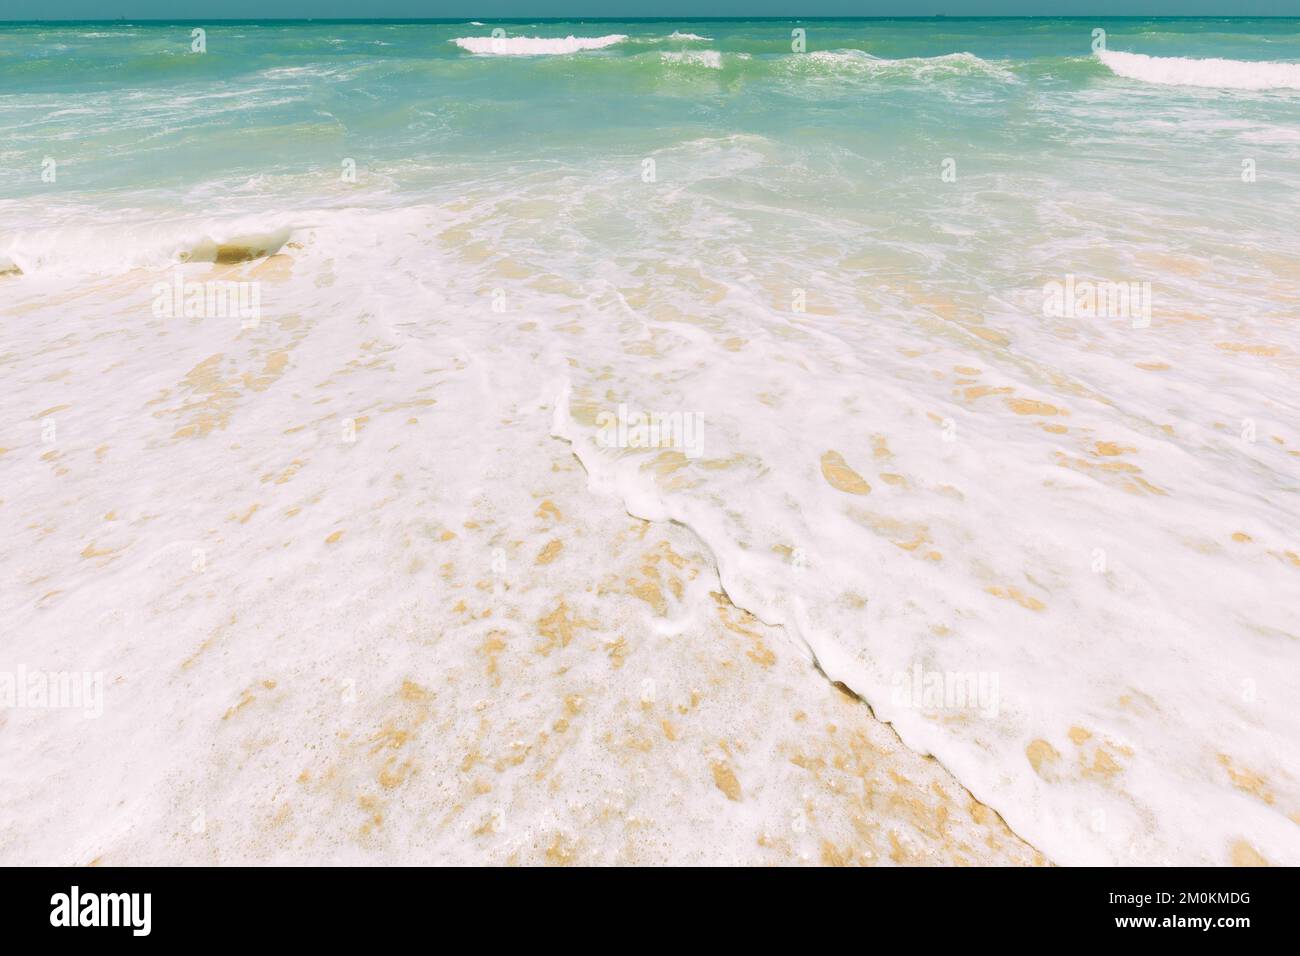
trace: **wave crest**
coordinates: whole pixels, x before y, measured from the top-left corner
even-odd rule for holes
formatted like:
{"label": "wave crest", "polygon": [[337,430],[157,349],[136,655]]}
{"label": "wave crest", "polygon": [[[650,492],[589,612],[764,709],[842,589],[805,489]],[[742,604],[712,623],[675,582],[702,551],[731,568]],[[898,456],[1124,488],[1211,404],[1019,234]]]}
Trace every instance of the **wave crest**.
{"label": "wave crest", "polygon": [[708,50],[686,51],[665,51],[660,54],[661,62],[679,65],[696,66],[717,70],[722,69],[722,56],[718,50]]}
{"label": "wave crest", "polygon": [[456,38],[450,41],[469,53],[493,55],[546,55],[569,54],[586,50],[599,49],[617,44],[627,40],[627,35],[613,34],[597,37],[576,37],[572,35],[564,38],[520,37],[468,37]]}
{"label": "wave crest", "polygon": [[274,255],[283,247],[290,237],[290,231],[287,227],[272,231],[234,236],[219,241],[207,236],[178,252],[176,257],[182,262],[211,262],[222,264],[245,262]]}
{"label": "wave crest", "polygon": [[1105,50],[1096,52],[1100,61],[1116,75],[1153,84],[1247,90],[1300,89],[1300,63],[1265,61],[1242,61],[1226,59],[1200,59],[1173,57],[1156,57],[1142,54]]}
{"label": "wave crest", "polygon": [[982,75],[1013,82],[1016,76],[1003,66],[983,59],[969,52],[960,52],[931,57],[913,57],[894,59],[880,58],[861,50],[817,51],[788,57],[787,62],[792,70],[809,73],[899,76],[921,79],[955,76]]}

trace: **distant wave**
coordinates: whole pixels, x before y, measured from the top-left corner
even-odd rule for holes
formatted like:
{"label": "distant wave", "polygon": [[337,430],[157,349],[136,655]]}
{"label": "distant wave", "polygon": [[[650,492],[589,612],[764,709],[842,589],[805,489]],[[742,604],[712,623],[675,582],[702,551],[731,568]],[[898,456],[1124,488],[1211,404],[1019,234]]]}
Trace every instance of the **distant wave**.
{"label": "distant wave", "polygon": [[581,51],[599,49],[619,43],[627,39],[627,35],[615,34],[597,37],[576,37],[571,35],[565,38],[519,37],[470,37],[456,38],[451,41],[462,49],[475,54],[520,55],[570,54]]}
{"label": "distant wave", "polygon": [[952,53],[933,57],[915,57],[895,59],[880,58],[861,50],[848,49],[831,51],[819,51],[785,57],[785,62],[794,71],[829,74],[865,74],[896,75],[923,78],[959,75],[985,75],[1014,82],[1015,77],[1008,69],[967,52]]}
{"label": "distant wave", "polygon": [[717,70],[722,68],[722,56],[718,50],[708,50],[684,51],[665,51],[660,54],[661,62],[692,66],[698,66]]}
{"label": "distant wave", "polygon": [[1133,53],[1103,50],[1096,54],[1103,64],[1117,75],[1154,84],[1249,90],[1284,89],[1300,89],[1300,63],[1159,57]]}
{"label": "distant wave", "polygon": [[669,35],[669,39],[676,40],[703,41],[709,41],[711,38],[688,32],[675,31]]}

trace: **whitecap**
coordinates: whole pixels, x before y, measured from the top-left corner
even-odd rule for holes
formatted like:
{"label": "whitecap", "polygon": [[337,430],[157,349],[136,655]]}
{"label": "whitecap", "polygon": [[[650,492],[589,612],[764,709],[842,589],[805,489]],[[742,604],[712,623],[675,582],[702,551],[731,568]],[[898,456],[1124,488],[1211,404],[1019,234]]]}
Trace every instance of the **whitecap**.
{"label": "whitecap", "polygon": [[716,50],[702,50],[698,51],[684,51],[680,52],[666,51],[661,53],[661,61],[668,63],[695,66],[718,70],[722,68],[721,53]]}
{"label": "whitecap", "polygon": [[1174,57],[1156,57],[1137,53],[1103,50],[1097,53],[1098,58],[1116,75],[1153,84],[1247,90],[1300,89],[1300,63],[1265,61],[1241,61],[1221,58],[1201,59]]}
{"label": "whitecap", "polygon": [[601,49],[627,40],[627,35],[615,34],[597,37],[576,37],[571,35],[563,38],[521,37],[468,37],[456,38],[451,41],[462,49],[475,54],[516,55],[568,54],[586,50]]}

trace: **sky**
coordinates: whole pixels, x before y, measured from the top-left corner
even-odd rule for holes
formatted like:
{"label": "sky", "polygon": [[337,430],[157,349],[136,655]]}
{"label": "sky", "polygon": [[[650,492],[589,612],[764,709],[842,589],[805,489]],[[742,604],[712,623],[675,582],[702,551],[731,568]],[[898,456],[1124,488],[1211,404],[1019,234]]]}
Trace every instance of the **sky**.
{"label": "sky", "polygon": [[1264,16],[1300,16],[1300,0],[0,0],[0,19],[146,19],[365,18],[385,18],[656,17],[705,18],[713,16],[922,16],[941,13],[951,16],[1065,15]]}

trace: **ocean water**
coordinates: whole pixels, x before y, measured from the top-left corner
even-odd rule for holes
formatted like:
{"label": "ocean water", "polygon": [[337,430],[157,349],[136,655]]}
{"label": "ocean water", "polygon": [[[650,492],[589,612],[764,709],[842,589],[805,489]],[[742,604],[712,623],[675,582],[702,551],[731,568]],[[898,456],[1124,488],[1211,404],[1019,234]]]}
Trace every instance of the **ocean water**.
{"label": "ocean water", "polygon": [[[644,680],[693,696],[725,654],[703,638],[723,599],[806,670],[845,686],[1048,860],[1062,864],[1300,862],[1300,228],[1300,20],[1007,20],[0,24],[1,515],[2,609],[13,637],[0,663],[107,674],[106,712],[90,732],[73,715],[17,714],[2,737],[8,761],[65,759],[58,795],[33,770],[9,811],[49,813],[45,842],[9,842],[9,859],[88,859],[107,846],[146,861],[192,849],[193,794],[219,792],[230,806],[320,779],[304,816],[362,812],[365,840],[378,840],[371,799],[414,799],[413,767],[360,747],[346,770],[301,766],[267,742],[278,735],[314,752],[352,737],[310,688],[344,682],[404,688],[395,707],[423,709],[461,760],[487,732],[481,701],[494,700],[498,775],[535,770],[538,697],[594,665],[558,664],[575,632],[672,641],[617,674],[644,705]],[[711,799],[758,807],[727,826],[771,826],[790,766],[716,758],[701,791],[670,781],[695,830],[652,829],[657,845],[707,845]],[[615,518],[693,542],[713,591],[648,583],[669,558],[614,572]],[[568,778],[540,797],[521,782],[504,814],[549,814],[610,767],[614,730],[566,752]],[[440,791],[443,859],[528,859],[503,836],[485,858],[466,850],[496,833],[448,824],[467,801]],[[222,859],[319,858],[322,846],[285,846],[228,821]],[[239,281],[257,315],[181,307],[187,283]],[[84,772],[106,796],[89,829],[56,821]],[[741,693],[698,726],[714,748],[746,704]],[[616,861],[633,837],[609,822],[587,859]],[[339,789],[361,761],[380,761],[374,793]],[[262,705],[278,707],[240,738],[222,736]],[[523,690],[500,688],[498,659],[514,662]],[[654,435],[636,428],[641,413],[663,417]],[[216,740],[226,757],[194,771]]]}

